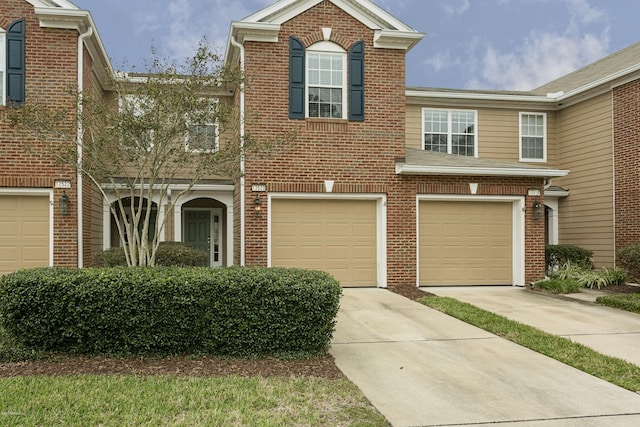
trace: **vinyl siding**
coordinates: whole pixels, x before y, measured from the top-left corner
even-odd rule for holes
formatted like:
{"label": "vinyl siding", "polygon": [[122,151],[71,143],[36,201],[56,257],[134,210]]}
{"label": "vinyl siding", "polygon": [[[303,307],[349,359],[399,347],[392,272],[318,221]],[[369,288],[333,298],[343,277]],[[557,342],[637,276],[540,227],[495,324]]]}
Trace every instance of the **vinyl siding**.
{"label": "vinyl siding", "polygon": [[611,94],[607,93],[577,105],[569,107],[559,112],[559,136],[562,144],[559,150],[561,168],[571,170],[567,177],[555,179],[553,183],[569,190],[570,196],[560,200],[559,211],[559,241],[563,244],[574,244],[593,251],[596,267],[611,266],[614,262],[614,241],[612,132]]}
{"label": "vinyl siding", "polygon": [[[519,162],[519,113],[530,110],[519,109],[478,108],[461,107],[458,109],[472,109],[478,111],[478,157],[508,162]],[[406,146],[410,148],[422,149],[422,108],[432,108],[432,106],[408,105],[406,121]],[[556,167],[558,161],[557,138],[557,112],[547,112],[547,162],[534,164]],[[441,109],[450,109],[448,106]]]}

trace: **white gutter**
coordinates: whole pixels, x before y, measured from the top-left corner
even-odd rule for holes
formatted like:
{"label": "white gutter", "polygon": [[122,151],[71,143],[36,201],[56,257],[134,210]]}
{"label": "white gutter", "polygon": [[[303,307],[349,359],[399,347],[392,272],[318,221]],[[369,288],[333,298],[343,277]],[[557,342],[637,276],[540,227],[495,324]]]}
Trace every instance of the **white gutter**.
{"label": "white gutter", "polygon": [[396,174],[401,175],[448,175],[471,176],[508,176],[531,177],[542,177],[546,178],[553,177],[562,177],[568,175],[569,170],[543,169],[513,168],[470,167],[438,166],[424,166],[416,165],[396,164]]}
{"label": "white gutter", "polygon": [[[245,226],[245,176],[244,140],[245,134],[245,84],[243,79],[240,86],[240,142],[241,148],[240,171],[240,233],[240,265],[244,267],[246,259],[246,246],[245,241],[246,237]],[[230,39],[231,44],[239,49],[240,53],[240,62],[241,78],[244,79],[245,65],[245,50],[243,44],[237,42],[233,35]]]}
{"label": "white gutter", "polygon": [[78,40],[78,54],[77,58],[78,84],[78,107],[77,144],[78,161],[77,170],[77,214],[78,250],[78,268],[83,268],[83,190],[82,161],[83,151],[82,147],[83,141],[83,132],[82,117],[83,107],[81,95],[84,89],[83,80],[84,56],[84,40],[93,34],[93,27],[89,27],[86,32],[79,35]]}

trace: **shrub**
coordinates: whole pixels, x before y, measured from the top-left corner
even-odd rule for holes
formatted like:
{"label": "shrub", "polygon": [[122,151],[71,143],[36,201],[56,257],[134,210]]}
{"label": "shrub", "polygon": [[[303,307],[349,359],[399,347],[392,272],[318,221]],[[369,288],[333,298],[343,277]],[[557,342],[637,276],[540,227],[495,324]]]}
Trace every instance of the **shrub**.
{"label": "shrub", "polygon": [[535,288],[542,289],[552,293],[559,294],[575,293],[579,292],[582,287],[575,279],[567,279],[553,278],[548,280],[541,280],[534,283],[533,286]]}
{"label": "shrub", "polygon": [[627,270],[631,279],[635,281],[640,281],[640,244],[634,244],[621,249],[617,251],[617,260],[620,266]]}
{"label": "shrub", "polygon": [[22,344],[32,349],[83,354],[161,355],[166,354],[209,354],[239,356],[255,356],[289,354],[311,355],[325,352],[328,348],[335,323],[341,292],[338,282],[325,272],[272,268],[126,268],[117,268],[71,269],[47,268],[19,271],[2,277],[0,284],[0,316],[8,333]]}
{"label": "shrub", "polygon": [[582,287],[586,287],[591,289],[596,288],[600,289],[612,285],[620,285],[626,283],[627,274],[622,268],[614,268],[610,269],[604,268],[600,271],[596,271],[578,266],[571,263],[566,263],[551,274],[552,279],[561,280],[571,280],[577,282]]}
{"label": "shrub", "polygon": [[563,265],[569,263],[579,266],[586,269],[593,269],[593,264],[592,257],[593,253],[592,251],[573,245],[549,245],[545,247],[545,261],[547,274],[550,274],[555,271]]}
{"label": "shrub", "polygon": [[640,294],[622,294],[618,295],[610,295],[599,297],[596,300],[597,303],[611,307],[620,309],[636,313],[640,313]]}
{"label": "shrub", "polygon": [[[168,266],[185,267],[206,266],[207,260],[207,252],[187,244],[180,242],[160,242],[156,255],[156,266]],[[94,258],[94,267],[107,267],[126,266],[127,264],[123,248],[111,248],[96,254]]]}

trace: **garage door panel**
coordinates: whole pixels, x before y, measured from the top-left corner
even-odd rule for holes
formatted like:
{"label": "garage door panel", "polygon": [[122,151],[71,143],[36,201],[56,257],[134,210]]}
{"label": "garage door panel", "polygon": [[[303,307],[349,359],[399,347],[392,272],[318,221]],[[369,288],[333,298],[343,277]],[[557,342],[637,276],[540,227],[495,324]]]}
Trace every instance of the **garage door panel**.
{"label": "garage door panel", "polygon": [[45,266],[49,266],[50,240],[50,213],[49,196],[23,195],[0,195],[0,215],[2,219],[0,223],[0,274],[6,273],[20,269]]}
{"label": "garage door panel", "polygon": [[420,263],[419,270],[421,285],[451,285],[512,284],[512,263],[513,241],[512,220],[513,204],[508,202],[461,201],[421,201],[420,205],[419,226]]}
{"label": "garage door panel", "polygon": [[278,266],[321,269],[330,272],[345,286],[375,286],[377,279],[377,246],[376,202],[369,200],[315,200],[273,199],[271,207],[271,265]]}

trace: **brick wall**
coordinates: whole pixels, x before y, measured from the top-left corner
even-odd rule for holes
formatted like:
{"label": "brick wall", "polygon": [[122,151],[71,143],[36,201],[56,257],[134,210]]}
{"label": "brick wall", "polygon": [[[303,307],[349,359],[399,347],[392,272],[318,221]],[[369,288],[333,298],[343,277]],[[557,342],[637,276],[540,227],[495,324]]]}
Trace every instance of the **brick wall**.
{"label": "brick wall", "polygon": [[629,245],[640,242],[640,175],[638,171],[638,162],[640,158],[640,120],[640,80],[636,80],[613,89],[614,143],[615,211],[615,248],[619,249]]}
{"label": "brick wall", "polygon": [[[53,188],[55,179],[70,180],[73,188],[65,190],[71,201],[69,215],[61,215],[57,205],[63,190],[54,191],[54,264],[61,266],[77,266],[77,186],[75,174],[72,168],[59,164],[51,154],[51,148],[62,141],[43,143],[22,140],[9,125],[5,117],[4,107],[0,107],[0,187]],[[76,86],[77,31],[41,28],[33,12],[33,6],[23,0],[3,0],[0,4],[0,27],[5,28],[16,19],[26,19],[26,102],[39,102],[62,107],[73,105],[74,97],[67,95],[69,89]]]}
{"label": "brick wall", "polygon": [[[245,202],[246,214],[246,261],[248,265],[267,265],[267,194],[251,192],[252,183],[266,183],[269,192],[322,193],[324,180],[335,181],[334,193],[383,193],[387,195],[387,279],[390,286],[416,284],[416,194],[469,194],[468,182],[480,182],[482,194],[526,196],[528,188],[542,188],[542,179],[443,177],[402,177],[395,174],[395,160],[405,156],[405,52],[400,50],[374,49],[372,31],[328,1],[324,1],[282,25],[278,43],[246,42],[246,72],[249,82],[246,98],[248,132],[257,140],[273,140],[274,136],[294,131],[295,141],[276,146],[267,158],[248,158],[246,164]],[[307,46],[321,39],[321,27],[332,27],[332,40],[346,49],[362,39],[365,43],[365,122],[320,119],[290,120],[288,114],[289,35],[295,36]],[[535,220],[528,209],[526,217],[527,236],[525,242],[527,255],[525,272],[527,283],[544,276],[544,220]],[[253,201],[257,194],[263,207],[259,213],[254,211]],[[530,206],[534,201],[527,199],[526,206]]]}

